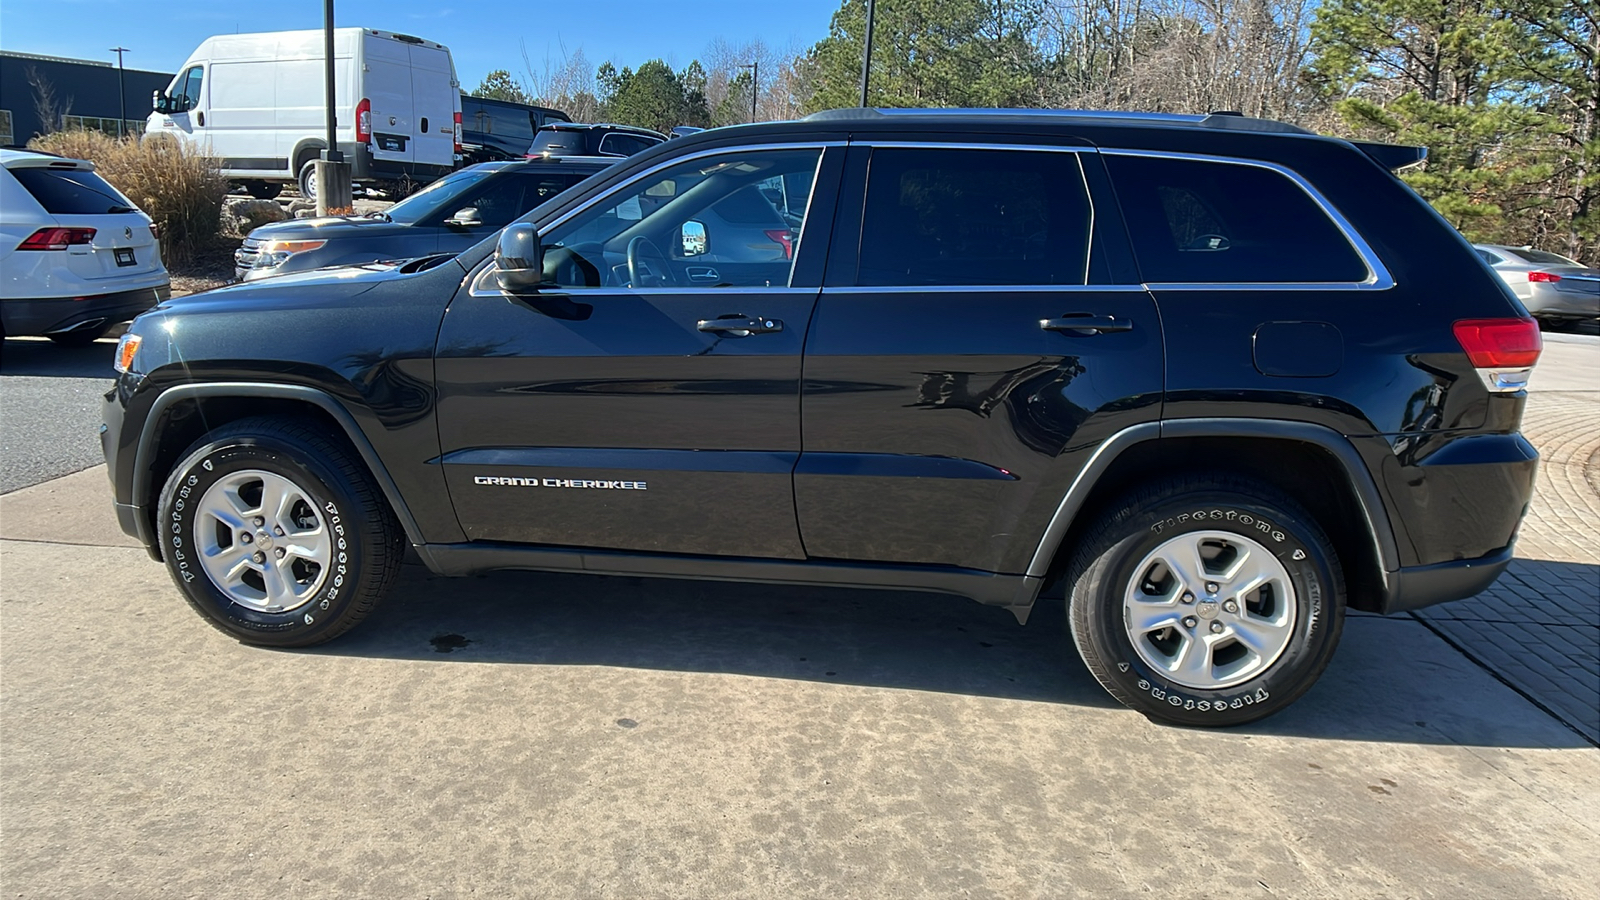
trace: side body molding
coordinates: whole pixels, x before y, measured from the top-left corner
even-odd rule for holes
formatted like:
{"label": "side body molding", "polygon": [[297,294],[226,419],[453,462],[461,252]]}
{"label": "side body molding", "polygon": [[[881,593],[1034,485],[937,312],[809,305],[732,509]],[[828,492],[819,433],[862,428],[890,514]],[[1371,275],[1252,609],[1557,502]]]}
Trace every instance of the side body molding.
{"label": "side body molding", "polygon": [[[185,400],[212,397],[247,397],[285,399],[311,403],[326,411],[338,422],[372,474],[403,527],[410,543],[415,546],[422,543],[421,532],[396,485],[373,447],[348,410],[331,395],[320,389],[299,385],[246,382],[219,382],[215,383],[178,385],[167,389],[157,396],[145,418],[135,456],[132,502],[136,508],[145,509],[151,502],[148,478],[143,477],[153,462],[158,436],[156,427],[172,404]],[[140,516],[138,526],[141,532],[148,530],[148,517]],[[139,537],[147,546],[151,546],[153,535],[142,532]]]}
{"label": "side body molding", "polygon": [[1354,490],[1370,531],[1386,579],[1400,568],[1396,540],[1373,477],[1350,440],[1333,429],[1311,423],[1249,418],[1166,419],[1159,423],[1141,423],[1118,432],[1100,446],[1069,487],[1041,539],[1026,574],[1043,577],[1073,521],[1099,479],[1123,451],[1142,441],[1170,437],[1255,437],[1306,442],[1328,451],[1338,460]]}

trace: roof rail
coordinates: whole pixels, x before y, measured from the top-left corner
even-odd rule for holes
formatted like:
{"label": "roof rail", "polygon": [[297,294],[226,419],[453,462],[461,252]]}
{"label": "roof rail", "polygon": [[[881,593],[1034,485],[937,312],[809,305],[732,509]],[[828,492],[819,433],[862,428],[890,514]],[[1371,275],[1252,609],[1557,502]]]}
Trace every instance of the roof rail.
{"label": "roof rail", "polygon": [[823,111],[804,117],[804,121],[837,121],[895,117],[954,116],[1054,118],[1068,120],[1095,120],[1113,122],[1196,126],[1226,130],[1292,134],[1315,134],[1309,130],[1288,123],[1245,116],[1236,112],[1215,112],[1204,115],[1108,110],[1012,108],[843,108]]}

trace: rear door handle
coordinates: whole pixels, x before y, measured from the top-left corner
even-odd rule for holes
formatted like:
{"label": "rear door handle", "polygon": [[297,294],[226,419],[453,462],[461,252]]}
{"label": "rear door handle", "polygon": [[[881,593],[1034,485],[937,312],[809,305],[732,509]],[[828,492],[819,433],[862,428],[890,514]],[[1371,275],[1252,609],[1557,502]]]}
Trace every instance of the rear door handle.
{"label": "rear door handle", "polygon": [[1060,318],[1040,319],[1040,329],[1052,331],[1069,331],[1085,335],[1132,331],[1133,325],[1131,321],[1108,315],[1097,315],[1085,313],[1069,313]]}
{"label": "rear door handle", "polygon": [[784,330],[784,324],[781,320],[763,317],[732,316],[713,319],[699,320],[697,326],[699,331],[710,333],[730,333],[736,336],[744,336],[754,334],[780,332]]}

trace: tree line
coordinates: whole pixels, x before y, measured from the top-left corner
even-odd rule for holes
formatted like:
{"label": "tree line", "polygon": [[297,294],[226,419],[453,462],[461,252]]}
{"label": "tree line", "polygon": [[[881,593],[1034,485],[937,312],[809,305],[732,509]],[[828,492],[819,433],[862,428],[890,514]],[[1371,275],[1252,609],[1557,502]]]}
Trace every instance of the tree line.
{"label": "tree line", "polygon": [[[1428,146],[1429,159],[1401,176],[1471,240],[1554,249],[1595,265],[1600,256],[1600,2],[1585,0],[877,0],[868,105],[891,107],[1042,107],[1191,113],[1226,110],[1287,121],[1331,135]],[[563,109],[579,120],[624,122],[665,130],[675,125],[718,126],[750,121],[753,95],[757,121],[785,119],[821,109],[858,105],[866,0],[843,0],[824,38],[808,48],[715,40],[701,57],[677,71],[658,58],[633,69],[591,64],[579,49],[535,64],[524,51],[525,78],[494,72],[479,90]]]}

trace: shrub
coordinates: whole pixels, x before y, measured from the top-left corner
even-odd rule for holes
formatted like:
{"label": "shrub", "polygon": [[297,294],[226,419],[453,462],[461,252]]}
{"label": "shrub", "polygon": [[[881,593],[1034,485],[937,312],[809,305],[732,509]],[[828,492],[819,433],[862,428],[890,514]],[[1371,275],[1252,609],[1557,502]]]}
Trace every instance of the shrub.
{"label": "shrub", "polygon": [[197,152],[170,138],[158,138],[141,141],[135,138],[118,139],[98,132],[76,130],[55,133],[32,140],[28,146],[36,150],[94,162],[97,172],[156,222],[160,229],[163,258],[170,267],[186,267],[206,245],[214,241],[219,232],[221,204],[229,186],[215,159]]}

